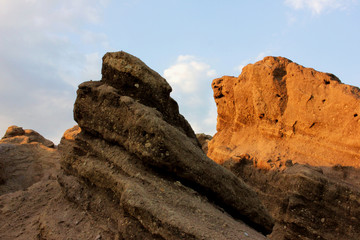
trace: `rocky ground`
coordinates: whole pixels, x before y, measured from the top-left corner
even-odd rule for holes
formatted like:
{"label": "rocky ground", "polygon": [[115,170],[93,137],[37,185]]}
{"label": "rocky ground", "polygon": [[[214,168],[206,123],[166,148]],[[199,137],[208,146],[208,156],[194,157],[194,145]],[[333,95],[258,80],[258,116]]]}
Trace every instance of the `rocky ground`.
{"label": "rocky ground", "polygon": [[[103,59],[102,80],[82,83],[79,87],[74,108],[74,117],[78,124],[65,132],[59,147],[34,131],[11,125],[0,142],[0,239],[252,239],[358,239],[360,235],[360,177],[358,155],[357,96],[356,88],[341,84],[335,76],[302,67],[286,59],[269,57],[253,65],[247,66],[239,78],[225,77],[214,80],[213,87],[219,115],[216,135],[195,134],[188,123],[179,112],[177,104],[170,96],[171,88],[165,80],[137,58],[124,52],[107,53]],[[346,133],[347,139],[343,141],[341,133]]]}

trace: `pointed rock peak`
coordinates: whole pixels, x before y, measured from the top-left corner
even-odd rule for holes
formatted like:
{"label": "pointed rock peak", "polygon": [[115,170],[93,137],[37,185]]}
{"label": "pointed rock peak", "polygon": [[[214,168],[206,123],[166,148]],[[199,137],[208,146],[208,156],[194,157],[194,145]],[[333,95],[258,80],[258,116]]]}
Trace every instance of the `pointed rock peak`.
{"label": "pointed rock peak", "polygon": [[161,95],[165,94],[169,95],[172,89],[165,79],[156,72],[150,68],[143,62],[138,58],[134,56],[123,51],[117,52],[110,52],[105,54],[103,58],[102,75],[102,81],[116,88],[116,89],[120,89],[124,87],[137,89],[141,87],[145,86],[151,89],[151,91],[157,92]]}
{"label": "pointed rock peak", "polygon": [[[79,85],[78,98],[88,96],[93,94],[102,99],[112,99],[111,101],[120,96],[129,97],[128,101],[135,101],[145,106],[155,109],[162,114],[164,120],[182,131],[196,142],[197,142],[195,134],[186,120],[179,112],[178,104],[170,97],[171,88],[167,81],[139,59],[125,52],[121,51],[117,52],[106,53],[103,58],[102,73],[102,77],[101,81],[85,82]],[[74,117],[77,122],[82,121],[83,115],[79,114],[83,109],[75,107]]]}
{"label": "pointed rock peak", "polygon": [[[66,132],[59,146],[62,156],[63,169],[68,174],[87,181],[98,188],[104,188],[116,198],[125,213],[137,219],[148,231],[165,239],[222,239],[241,239],[237,219],[240,219],[258,231],[266,234],[272,232],[273,220],[259,200],[255,192],[233,174],[206,157],[192,129],[183,116],[179,113],[177,104],[169,95],[171,89],[164,79],[138,59],[124,52],[107,53],[103,58],[102,81],[84,82],[79,87],[74,108],[74,117],[81,129],[76,127]],[[208,198],[229,214],[224,214],[215,207],[208,208],[209,201],[205,200],[198,201],[198,196]],[[222,233],[225,224],[231,227]],[[198,209],[200,214],[194,213],[193,209]],[[193,224],[189,225],[190,217]],[[180,198],[181,204],[176,203]]]}

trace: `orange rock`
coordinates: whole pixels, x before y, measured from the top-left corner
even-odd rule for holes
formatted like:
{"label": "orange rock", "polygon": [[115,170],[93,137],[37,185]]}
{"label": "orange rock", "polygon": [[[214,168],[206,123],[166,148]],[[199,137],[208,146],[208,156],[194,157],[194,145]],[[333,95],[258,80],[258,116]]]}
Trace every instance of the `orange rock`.
{"label": "orange rock", "polygon": [[55,146],[53,142],[45,138],[37,132],[33,130],[29,129],[25,129],[25,130],[21,127],[19,127],[14,125],[9,127],[3,137],[0,141],[0,143],[6,143],[21,144],[34,143],[38,143],[43,145],[49,148],[54,148]]}
{"label": "orange rock", "polygon": [[311,68],[306,68],[282,57],[265,57],[262,61],[247,65],[239,77],[230,77],[226,76],[214,80],[212,84],[214,95],[218,110],[217,127],[217,132],[209,144],[208,156],[217,162],[221,163],[234,156],[249,154],[255,157],[260,161],[267,162],[269,159],[283,161],[290,159],[294,162],[311,164],[317,166],[332,166],[337,164],[360,167],[360,90],[356,87],[342,84],[338,78],[332,74],[319,72]]}
{"label": "orange rock", "polygon": [[63,135],[62,139],[71,140],[75,140],[75,137],[81,132],[81,128],[77,125],[76,125],[71,128],[66,130]]}

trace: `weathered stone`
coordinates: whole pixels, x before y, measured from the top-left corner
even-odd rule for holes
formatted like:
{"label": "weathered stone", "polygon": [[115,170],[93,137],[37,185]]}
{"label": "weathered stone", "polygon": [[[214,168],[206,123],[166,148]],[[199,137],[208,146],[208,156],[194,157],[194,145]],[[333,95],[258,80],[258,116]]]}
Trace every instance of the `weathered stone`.
{"label": "weathered stone", "polygon": [[213,138],[211,137],[213,136],[202,133],[198,133],[200,134],[196,134],[196,136],[205,154],[207,154],[208,150],[208,142]]}
{"label": "weathered stone", "polygon": [[295,162],[306,163],[318,166],[331,166],[338,164],[349,166],[360,167],[360,127],[359,123],[360,103],[360,92],[358,88],[343,84],[334,74],[322,73],[310,68],[306,68],[281,57],[266,57],[261,61],[244,67],[242,73],[239,77],[222,77],[213,81],[214,96],[218,110],[217,132],[209,144],[209,157],[220,163],[234,156],[248,153],[264,163],[269,159],[291,159]]}
{"label": "weathered stone", "polygon": [[12,126],[8,128],[8,129],[4,137],[0,141],[0,195],[26,189],[35,183],[47,178],[56,178],[56,172],[60,169],[59,158],[59,153],[54,148],[50,148],[45,145],[51,146],[51,141],[47,140],[38,133],[32,130],[24,130],[20,127]]}
{"label": "weathered stone", "polygon": [[[252,190],[231,172],[213,162],[204,154],[194,133],[188,123],[178,112],[177,104],[169,97],[171,89],[164,79],[150,69],[138,59],[123,52],[106,54],[103,59],[103,79],[99,82],[85,82],[80,85],[74,109],[74,117],[82,131],[75,136],[74,140],[63,138],[59,147],[62,153],[62,164],[67,174],[76,176],[112,193],[126,213],[137,219],[148,232],[166,239],[182,238],[193,239],[238,239],[240,226],[236,219],[240,219],[263,233],[270,233],[273,225],[272,220]],[[207,197],[233,217],[228,216],[208,202]],[[222,229],[224,223],[227,227]]]}
{"label": "weathered stone", "polygon": [[246,66],[239,77],[222,77],[213,81],[214,96],[218,110],[217,132],[209,144],[208,155],[217,162],[228,168],[257,191],[263,203],[276,221],[273,232],[269,237],[274,240],[295,239],[358,239],[360,235],[360,220],[357,216],[360,212],[360,173],[358,168],[360,164],[360,148],[359,135],[360,131],[358,113],[360,109],[358,88],[343,84],[332,74],[318,72],[313,69],[305,68],[282,57],[266,57],[262,61]]}
{"label": "weathered stone", "polygon": [[[330,240],[345,239],[349,240],[359,238],[360,234],[360,220],[358,217],[360,213],[360,192],[359,188],[360,180],[360,170],[353,168],[347,169],[347,174],[344,178],[343,170],[336,170],[332,168],[326,167],[319,168],[308,165],[296,164],[286,168],[280,168],[274,167],[270,170],[260,169],[256,167],[256,159],[247,155],[232,159],[224,162],[223,164],[257,191],[261,200],[276,221],[274,229],[269,238],[274,240],[295,239],[326,239]],[[340,171],[337,175],[336,171]]]}
{"label": "weathered stone", "polygon": [[103,58],[102,73],[102,78],[101,82],[106,84],[106,87],[111,86],[115,88],[118,94],[131,97],[142,104],[156,109],[164,115],[163,119],[183,132],[189,137],[195,139],[196,137],[191,127],[182,115],[179,114],[178,104],[169,96],[172,89],[165,79],[156,72],[150,68],[138,58],[125,52],[121,51],[117,52],[106,53]]}
{"label": "weathered stone", "polygon": [[51,141],[45,138],[37,132],[33,130],[29,129],[24,130],[22,127],[14,126],[10,126],[1,140],[2,140],[2,143],[30,143],[32,142],[39,143],[47,147],[52,148],[54,147],[54,143]]}

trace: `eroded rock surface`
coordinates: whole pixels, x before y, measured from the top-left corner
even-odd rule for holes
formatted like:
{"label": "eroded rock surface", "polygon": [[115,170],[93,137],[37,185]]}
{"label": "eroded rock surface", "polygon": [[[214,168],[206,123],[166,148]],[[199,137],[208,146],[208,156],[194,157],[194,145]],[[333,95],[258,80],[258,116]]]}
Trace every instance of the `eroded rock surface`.
{"label": "eroded rock surface", "polygon": [[213,138],[211,137],[213,136],[202,133],[198,133],[200,134],[196,134],[196,136],[205,154],[207,154],[208,150],[208,142]]}
{"label": "eroded rock surface", "polygon": [[58,152],[53,148],[54,144],[35,131],[15,126],[10,126],[6,132],[4,137],[0,140],[0,195],[7,193],[25,189],[35,183],[44,179],[56,178],[56,173],[60,168]]}
{"label": "eroded rock surface", "polygon": [[310,68],[306,68],[281,57],[266,57],[262,61],[246,66],[239,77],[224,77],[214,80],[212,84],[215,99],[218,109],[217,133],[209,144],[209,157],[219,163],[236,155],[249,154],[255,157],[260,161],[279,158],[284,160],[290,159],[295,162],[304,163],[319,166],[332,166],[338,164],[345,166],[360,167],[360,110],[359,89],[348,85],[342,84],[338,78],[331,74],[319,72]]}
{"label": "eroded rock surface", "polygon": [[8,128],[5,134],[1,140],[1,143],[20,144],[33,143],[39,143],[49,148],[54,148],[54,143],[51,141],[45,138],[37,132],[33,130],[29,129],[25,129],[25,130],[21,127],[20,127],[13,125]]}
{"label": "eroded rock surface", "polygon": [[[74,117],[80,128],[67,131],[59,146],[62,156],[62,166],[66,174],[59,178],[67,197],[80,206],[82,206],[78,199],[86,198],[87,193],[79,189],[82,185],[90,187],[96,196],[102,201],[114,202],[113,207],[103,212],[118,228],[111,228],[112,234],[119,234],[125,239],[138,239],[130,233],[133,228],[143,229],[146,239],[243,239],[264,239],[264,236],[246,226],[243,222],[263,233],[271,233],[273,221],[259,200],[256,193],[232,173],[206,157],[192,129],[185,119],[179,114],[176,102],[169,96],[171,88],[163,78],[135,57],[123,52],[105,54],[103,59],[102,80],[82,83],[79,87],[77,99],[74,108]],[[123,220],[120,216],[127,216],[131,221]]]}
{"label": "eroded rock surface", "polygon": [[358,116],[359,106],[359,89],[341,83],[334,75],[318,72],[313,69],[303,67],[284,58],[278,57],[266,57],[262,61],[246,66],[239,77],[222,77],[213,81],[214,96],[218,110],[217,132],[209,144],[208,156],[228,168],[256,190],[263,203],[276,221],[273,232],[269,237],[276,240],[295,239],[358,239],[360,235],[360,199],[359,120]]}
{"label": "eroded rock surface", "polygon": [[287,166],[279,167],[274,167],[270,170],[256,168],[257,160],[248,155],[244,155],[231,158],[222,164],[228,168],[252,187],[256,189],[263,203],[276,221],[273,233],[268,237],[275,240],[296,239],[300,240],[307,239],[325,239],[329,240],[344,239],[358,239],[360,236],[360,193],[359,189],[360,179],[360,170],[352,168],[344,168],[339,166],[331,167],[315,167],[313,166],[287,162]]}

